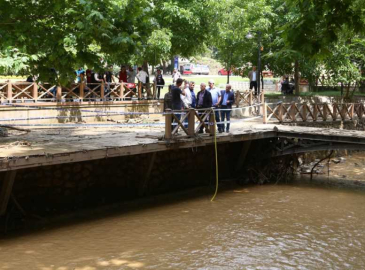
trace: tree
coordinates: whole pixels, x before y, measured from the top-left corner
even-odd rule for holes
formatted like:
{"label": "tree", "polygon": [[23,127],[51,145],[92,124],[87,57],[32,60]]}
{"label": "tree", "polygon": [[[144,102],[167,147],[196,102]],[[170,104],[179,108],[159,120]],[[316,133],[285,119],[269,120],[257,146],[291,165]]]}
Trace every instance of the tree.
{"label": "tree", "polygon": [[[210,26],[209,22],[211,14],[210,10],[215,0],[202,1],[198,0],[165,1],[157,0],[152,1],[144,0],[98,0],[88,1],[84,0],[72,1],[63,0],[51,1],[4,0],[0,2],[0,71],[5,72],[14,71],[26,73],[39,74],[41,80],[52,80],[64,85],[74,77],[74,70],[85,65],[96,70],[104,68],[105,63],[112,64],[128,63],[133,62],[141,63],[149,61],[155,64],[175,54],[189,56],[199,52],[204,48],[204,42],[208,39]],[[58,72],[56,77],[51,78],[49,70],[53,68]]]}

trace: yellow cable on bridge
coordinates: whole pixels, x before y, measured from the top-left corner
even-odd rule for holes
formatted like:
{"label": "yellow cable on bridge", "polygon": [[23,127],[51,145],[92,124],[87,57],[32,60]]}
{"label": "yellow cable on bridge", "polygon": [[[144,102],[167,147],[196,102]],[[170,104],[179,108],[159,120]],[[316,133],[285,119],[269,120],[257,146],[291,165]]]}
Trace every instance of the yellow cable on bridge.
{"label": "yellow cable on bridge", "polygon": [[[211,202],[213,202],[217,194],[218,190],[218,161],[217,144],[216,133],[216,129],[214,133],[215,149],[215,154],[216,170],[216,187],[215,192],[211,200]],[[214,126],[216,126],[216,120],[214,115]],[[214,109],[213,112],[214,114]]]}

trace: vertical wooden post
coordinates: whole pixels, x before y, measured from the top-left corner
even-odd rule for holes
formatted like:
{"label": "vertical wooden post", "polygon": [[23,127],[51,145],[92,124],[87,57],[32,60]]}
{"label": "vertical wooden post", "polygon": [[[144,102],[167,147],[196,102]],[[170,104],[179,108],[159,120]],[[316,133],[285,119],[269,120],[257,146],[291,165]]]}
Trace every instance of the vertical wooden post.
{"label": "vertical wooden post", "polygon": [[10,103],[12,100],[12,83],[9,81],[7,85],[7,99]]}
{"label": "vertical wooden post", "polygon": [[62,88],[61,86],[57,86],[56,91],[56,99],[59,103],[61,101],[62,97]]}
{"label": "vertical wooden post", "polygon": [[32,96],[35,102],[38,100],[38,86],[36,82],[33,82],[32,92]]}
{"label": "vertical wooden post", "polygon": [[102,99],[104,99],[105,85],[103,80],[101,83],[100,90],[101,88],[100,93],[101,100]]}
{"label": "vertical wooden post", "polygon": [[195,136],[195,109],[191,108],[189,109],[188,122],[188,136],[192,137]]}
{"label": "vertical wooden post", "polygon": [[249,106],[252,106],[253,102],[253,91],[250,91],[249,96]]}
{"label": "vertical wooden post", "polygon": [[323,106],[323,121],[326,121],[327,119],[328,112],[327,111],[327,103],[324,103]]}
{"label": "vertical wooden post", "polygon": [[138,82],[138,98],[141,99],[142,97],[142,83],[140,82]]}
{"label": "vertical wooden post", "polygon": [[84,97],[85,82],[83,81],[82,81],[79,86],[80,91],[79,96],[79,97],[81,100],[82,101]]}
{"label": "vertical wooden post", "polygon": [[307,109],[307,103],[303,103],[302,108],[302,118],[303,122],[306,122],[307,120],[307,112],[308,114]]}
{"label": "vertical wooden post", "polygon": [[337,118],[337,103],[333,103],[332,107],[333,111],[332,117],[333,119],[331,120],[335,121]]}
{"label": "vertical wooden post", "polygon": [[157,83],[156,80],[153,84],[153,99],[156,99],[157,95],[156,87]]}
{"label": "vertical wooden post", "polygon": [[0,191],[0,216],[4,215],[6,212],[7,207],[8,205],[9,199],[11,195],[14,182],[16,175],[17,170],[13,170],[11,171],[7,171],[3,180],[2,187]]}
{"label": "vertical wooden post", "polygon": [[262,105],[263,109],[263,123],[266,124],[267,124],[267,105],[265,101]]}
{"label": "vertical wooden post", "polygon": [[214,136],[216,132],[215,115],[214,108],[212,108],[211,112],[210,110],[209,123],[209,128],[210,136]]}
{"label": "vertical wooden post", "polygon": [[125,82],[121,81],[120,91],[119,96],[121,99],[124,99],[124,94],[125,88],[124,87],[124,83]]}
{"label": "vertical wooden post", "polygon": [[283,120],[283,111],[282,107],[283,107],[282,103],[280,105],[279,103],[278,112],[279,119],[278,119],[282,124]]}
{"label": "vertical wooden post", "polygon": [[166,109],[165,116],[165,139],[169,140],[170,139],[172,138],[172,113],[171,109]]}
{"label": "vertical wooden post", "polygon": [[313,104],[313,121],[317,121],[318,117],[318,105],[317,104]]}
{"label": "vertical wooden post", "polygon": [[238,89],[235,94],[235,102],[237,109],[239,106],[240,98],[240,94]]}
{"label": "vertical wooden post", "polygon": [[296,109],[295,102],[292,102],[290,108],[290,112],[289,110],[290,117],[292,122],[296,122],[296,114],[295,107]]}

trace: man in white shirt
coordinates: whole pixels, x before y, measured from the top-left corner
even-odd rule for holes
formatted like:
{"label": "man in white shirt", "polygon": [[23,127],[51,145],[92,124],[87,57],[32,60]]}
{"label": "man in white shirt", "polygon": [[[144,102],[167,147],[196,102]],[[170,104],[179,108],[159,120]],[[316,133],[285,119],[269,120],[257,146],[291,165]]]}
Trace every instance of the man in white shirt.
{"label": "man in white shirt", "polygon": [[184,109],[186,109],[191,108],[192,104],[192,97],[191,92],[189,86],[190,86],[188,81],[185,81],[183,92],[185,93],[185,96],[181,95],[181,100],[183,101]]}
{"label": "man in white shirt", "polygon": [[[217,88],[215,87],[214,80],[209,80],[208,85],[209,83],[209,87],[206,89],[211,93],[212,99],[212,105],[215,109],[219,109],[219,105],[221,101],[221,91]],[[215,114],[216,122],[219,123],[220,121],[220,114],[219,112],[215,110]],[[221,133],[223,132],[223,128],[222,124],[217,124],[218,132]]]}
{"label": "man in white shirt", "polygon": [[181,76],[180,72],[176,69],[175,68],[172,75],[173,81],[173,83],[176,83],[177,79],[181,78]]}
{"label": "man in white shirt", "polygon": [[142,68],[143,67],[138,67],[138,72],[136,76],[137,80],[142,83],[142,89],[141,91],[143,95],[144,92],[145,87],[146,89],[146,83],[148,75]]}
{"label": "man in white shirt", "polygon": [[251,91],[253,87],[255,90],[255,95],[257,95],[257,88],[258,72],[256,70],[256,66],[253,66],[252,71],[250,71],[248,75],[250,82],[250,89]]}

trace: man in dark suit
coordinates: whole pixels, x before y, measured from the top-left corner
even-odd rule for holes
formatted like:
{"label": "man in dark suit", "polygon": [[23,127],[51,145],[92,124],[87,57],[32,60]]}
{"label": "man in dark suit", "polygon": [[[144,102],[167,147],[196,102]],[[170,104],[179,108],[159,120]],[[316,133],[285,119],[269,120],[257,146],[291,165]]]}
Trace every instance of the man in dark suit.
{"label": "man in dark suit", "polygon": [[[231,92],[231,85],[229,84],[226,85],[226,90],[222,90],[221,93],[222,98],[221,99],[220,105],[222,110],[221,111],[221,120],[223,123],[222,125],[224,133],[224,131],[228,133],[230,128],[230,117],[232,106],[233,103],[234,105],[234,94],[232,90]],[[225,120],[226,118],[228,123],[227,123],[225,127]]]}
{"label": "man in dark suit", "polygon": [[[206,85],[205,83],[201,83],[200,87],[201,89],[202,90],[198,92],[196,101],[196,105],[197,109],[210,108],[212,107],[212,97],[210,92],[206,90]],[[201,127],[199,133],[203,133],[203,127]]]}

